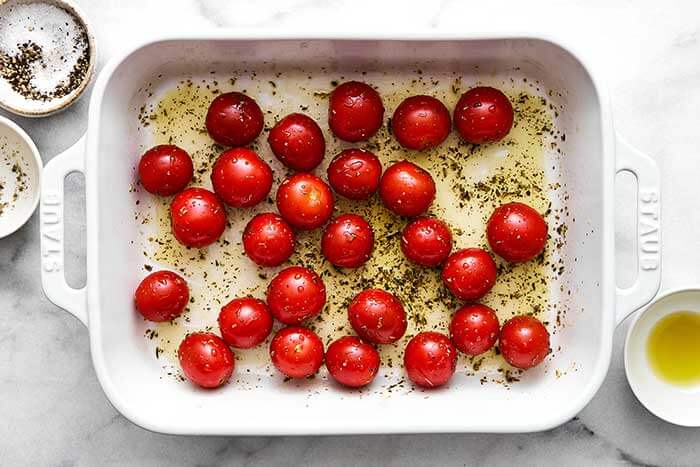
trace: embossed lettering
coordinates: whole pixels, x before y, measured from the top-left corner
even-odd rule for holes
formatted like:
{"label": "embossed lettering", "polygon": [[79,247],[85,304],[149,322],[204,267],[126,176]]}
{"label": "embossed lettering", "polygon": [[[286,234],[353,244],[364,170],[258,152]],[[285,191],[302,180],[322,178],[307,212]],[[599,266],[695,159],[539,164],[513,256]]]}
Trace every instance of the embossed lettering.
{"label": "embossed lettering", "polygon": [[62,200],[59,194],[52,192],[47,193],[45,192],[42,197],[42,202],[44,205],[53,206],[57,206],[61,204]]}
{"label": "embossed lettering", "polygon": [[638,241],[640,253],[639,264],[641,269],[645,271],[653,271],[658,269],[659,265],[660,238],[659,227],[659,194],[657,190],[653,189],[640,190],[640,204],[638,210]]}

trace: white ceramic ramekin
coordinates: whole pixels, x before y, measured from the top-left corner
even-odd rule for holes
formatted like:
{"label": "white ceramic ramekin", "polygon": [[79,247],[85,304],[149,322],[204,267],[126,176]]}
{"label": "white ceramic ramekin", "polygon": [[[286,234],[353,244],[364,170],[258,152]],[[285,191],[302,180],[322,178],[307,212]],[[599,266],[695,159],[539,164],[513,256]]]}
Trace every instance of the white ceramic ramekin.
{"label": "white ceramic ramekin", "polygon": [[0,194],[0,238],[10,235],[24,225],[36,209],[40,196],[41,176],[43,165],[38,149],[27,133],[19,126],[7,118],[0,116],[0,183],[2,187]]}
{"label": "white ceramic ramekin", "polygon": [[664,381],[654,374],[647,357],[647,344],[650,333],[656,323],[668,314],[679,311],[688,311],[700,313],[700,288],[681,288],[664,292],[650,304],[636,314],[628,330],[625,345],[625,367],[627,378],[631,388],[638,399],[648,410],[658,417],[676,425],[695,427],[700,426],[700,385],[688,387],[674,385]]}
{"label": "white ceramic ramekin", "polygon": [[[71,0],[35,0],[38,2],[54,5],[65,10],[75,17],[76,19],[85,30],[87,38],[89,50],[89,55],[88,68],[83,79],[76,89],[63,97],[53,99],[42,102],[38,105],[25,105],[17,104],[15,101],[9,102],[6,95],[0,94],[0,107],[14,114],[26,117],[42,117],[52,115],[68,108],[80,98],[92,80],[95,72],[97,56],[95,35],[85,15],[79,7]],[[0,0],[0,4],[9,3],[33,3],[29,0]]]}

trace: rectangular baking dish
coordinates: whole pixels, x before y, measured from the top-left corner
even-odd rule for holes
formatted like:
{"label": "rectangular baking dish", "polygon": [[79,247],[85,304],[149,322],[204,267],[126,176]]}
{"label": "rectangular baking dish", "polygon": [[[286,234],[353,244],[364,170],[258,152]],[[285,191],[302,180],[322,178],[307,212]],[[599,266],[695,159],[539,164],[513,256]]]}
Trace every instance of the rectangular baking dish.
{"label": "rectangular baking dish", "polygon": [[[579,57],[558,41],[538,36],[446,34],[414,35],[407,37],[355,36],[318,37],[296,34],[248,32],[222,32],[165,39],[145,43],[110,61],[99,76],[92,95],[86,136],[46,165],[41,206],[42,282],[49,299],[81,320],[88,328],[95,371],[109,400],[125,417],[145,428],[163,433],[220,435],[454,432],[522,432],[548,429],[569,420],[589,402],[602,383],[610,361],[614,326],[630,313],[650,300],[658,290],[660,279],[659,174],[653,161],[615,137],[605,89]],[[138,155],[134,122],[145,86],[163,76],[183,77],[209,69],[237,69],[243,62],[250,71],[263,63],[339,72],[352,69],[389,69],[456,70],[474,80],[515,73],[559,92],[551,98],[565,109],[558,119],[559,128],[567,137],[552,176],[566,186],[567,196],[561,199],[572,218],[561,255],[565,268],[560,280],[574,293],[556,298],[570,310],[553,338],[554,355],[543,368],[533,371],[511,386],[481,385],[478,378],[456,377],[446,389],[430,391],[411,390],[350,392],[316,386],[300,390],[298,385],[283,384],[280,378],[252,375],[252,385],[231,385],[222,391],[202,391],[164,376],[144,342],[144,325],[134,318],[132,297],[143,267],[139,223],[133,218],[135,194],[130,191]],[[613,199],[616,172],[631,171],[638,179],[638,277],[632,287],[620,291],[615,285],[614,224]],[[63,179],[76,170],[85,174],[87,213],[87,286],[81,290],[68,287],[63,272],[65,239],[63,235]]]}

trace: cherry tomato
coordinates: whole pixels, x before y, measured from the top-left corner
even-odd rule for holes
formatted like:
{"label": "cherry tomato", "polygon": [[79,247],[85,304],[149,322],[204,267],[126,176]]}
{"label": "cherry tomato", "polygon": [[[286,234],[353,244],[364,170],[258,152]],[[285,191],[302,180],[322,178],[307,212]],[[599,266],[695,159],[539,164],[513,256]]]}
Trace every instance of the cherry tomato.
{"label": "cherry tomato", "polygon": [[206,116],[206,127],[210,135],[217,143],[227,146],[245,146],[254,141],[262,131],[264,123],[263,113],[255,100],[239,92],[232,92],[219,95],[211,103]]}
{"label": "cherry tomato", "polygon": [[329,127],[337,137],[345,141],[353,142],[364,141],[376,134],[383,122],[384,108],[379,94],[370,86],[362,82],[350,81],[342,84],[335,88],[329,98],[329,115],[328,119]]}
{"label": "cherry tomato", "polygon": [[270,283],[267,290],[267,302],[273,316],[284,324],[295,325],[320,313],[326,301],[326,293],[325,286],[321,278],[314,272],[309,269],[298,266],[291,266],[279,272]]}
{"label": "cherry tomato", "polygon": [[255,152],[245,148],[233,148],[221,154],[214,164],[211,171],[211,182],[215,192],[224,203],[237,208],[245,208],[254,206],[264,199],[272,187],[272,169]]}
{"label": "cherry tomato", "polygon": [[449,112],[443,103],[434,97],[423,95],[408,97],[396,108],[391,121],[392,131],[399,143],[405,148],[415,150],[423,150],[436,147],[446,139],[451,129],[451,121]]}
{"label": "cherry tomato", "polygon": [[382,202],[386,207],[397,215],[411,217],[423,214],[429,207],[435,197],[436,189],[432,176],[422,168],[410,162],[404,160],[394,164],[387,169],[381,179],[379,191]]}
{"label": "cherry tomato", "polygon": [[258,265],[268,267],[277,266],[288,260],[294,250],[295,237],[291,227],[279,215],[272,213],[262,213],[253,217],[246,226],[242,236],[244,249],[247,255]]}
{"label": "cherry tomato", "polygon": [[472,356],[481,354],[489,350],[495,343],[498,339],[499,331],[499,322],[496,314],[490,307],[480,304],[470,304],[462,307],[456,312],[451,321],[450,326],[450,334],[452,341],[457,348],[464,353]]}
{"label": "cherry tomato", "polygon": [[381,161],[371,152],[355,148],[351,148],[343,151],[334,158],[327,170],[328,181],[334,190],[340,195],[353,200],[365,200],[372,196],[378,189],[382,171]]}
{"label": "cherry tomato", "polygon": [[446,261],[442,271],[442,278],[453,295],[459,299],[467,301],[474,301],[480,299],[489,292],[495,283],[497,274],[496,264],[488,252],[479,248],[467,248],[452,254]]}
{"label": "cherry tomato", "polygon": [[452,249],[452,237],[449,227],[443,222],[437,219],[429,217],[422,217],[414,220],[407,225],[403,230],[401,238],[401,248],[405,256],[412,261],[420,265],[428,267],[434,267],[443,263],[449,255]]}
{"label": "cherry tomato", "polygon": [[377,344],[388,344],[396,341],[404,335],[407,327],[406,314],[402,304],[393,294],[380,289],[368,289],[358,293],[348,306],[348,313],[349,321],[355,331],[364,339]]}
{"label": "cherry tomato", "polygon": [[137,311],[149,321],[160,322],[170,321],[179,316],[184,310],[189,300],[189,290],[186,281],[176,273],[168,271],[158,271],[150,274],[141,281],[135,292],[135,303]]}
{"label": "cherry tomato", "polygon": [[313,230],[325,224],[332,215],[334,204],[333,195],[328,185],[315,175],[307,173],[298,173],[284,180],[280,185],[277,192],[276,201],[279,212],[286,221],[294,227],[303,230]]}
{"label": "cherry tomato", "polygon": [[226,213],[224,205],[214,193],[202,188],[190,188],[181,192],[172,200],[170,208],[172,231],[177,240],[186,246],[200,248],[208,245],[217,241],[224,231],[226,226]]}
{"label": "cherry tomato", "polygon": [[273,127],[268,136],[268,141],[275,156],[286,166],[297,171],[311,171],[322,161],[325,151],[325,141],[322,131],[316,122],[308,116],[298,113],[292,113],[281,120]]}
{"label": "cherry tomato", "polygon": [[512,105],[509,100],[500,90],[490,87],[477,87],[471,89],[463,94],[456,105],[454,113],[454,124],[462,138],[469,143],[479,144],[499,141],[507,135],[512,126],[514,117]]}
{"label": "cherry tomato", "polygon": [[323,343],[316,333],[307,328],[301,327],[286,327],[277,332],[271,342],[270,349],[270,354],[272,362],[277,369],[285,375],[291,378],[304,378],[314,375],[319,369],[323,361],[324,356]]}
{"label": "cherry tomato", "polygon": [[432,388],[441,386],[448,382],[456,370],[457,353],[449,338],[443,334],[436,332],[421,332],[412,338],[407,345],[404,354],[404,365],[409,379],[416,385],[427,388]]}
{"label": "cherry tomato", "polygon": [[326,352],[326,366],[331,376],[340,383],[346,386],[356,388],[365,386],[372,382],[378,372],[380,364],[380,357],[378,351],[371,345],[354,336],[344,336],[331,343]]}
{"label": "cherry tomato", "polygon": [[191,180],[193,175],[193,164],[188,152],[174,145],[159,145],[150,149],[143,154],[140,160],[138,169],[141,185],[150,193],[162,196],[171,196],[183,190]]}
{"label": "cherry tomato", "polygon": [[212,333],[206,332],[198,332],[187,335],[179,345],[178,356],[181,367],[186,377],[195,384],[204,388],[216,388],[225,383],[233,373],[235,365],[235,358],[233,353],[221,338]]}
{"label": "cherry tomato", "polygon": [[524,262],[534,259],[544,250],[547,238],[548,228],[546,223],[542,216],[532,208],[522,203],[512,202],[498,207],[491,216],[487,225],[487,238],[492,250],[498,255],[508,261],[516,263]]}
{"label": "cherry tomato", "polygon": [[272,185],[272,171],[268,164],[261,159],[254,151],[244,148],[234,148],[226,151],[219,156],[212,169],[211,178],[214,191],[226,204],[234,207],[241,208],[254,206],[264,199],[268,194]]}
{"label": "cherry tomato", "polygon": [[223,306],[218,317],[218,322],[223,340],[229,345],[236,348],[253,348],[265,340],[272,330],[273,320],[268,307],[263,301],[250,297],[232,299],[228,304]]}
{"label": "cherry tomato", "polygon": [[541,363],[549,352],[549,334],[544,325],[537,319],[533,317],[524,315],[519,315],[507,321],[503,326],[500,333],[499,346],[500,351],[504,358],[510,365],[522,369],[529,369]]}
{"label": "cherry tomato", "polygon": [[339,267],[354,268],[361,266],[370,258],[374,243],[374,237],[372,229],[368,222],[360,216],[352,214],[344,214],[339,216],[326,226],[321,241],[321,249],[326,259],[334,265]]}

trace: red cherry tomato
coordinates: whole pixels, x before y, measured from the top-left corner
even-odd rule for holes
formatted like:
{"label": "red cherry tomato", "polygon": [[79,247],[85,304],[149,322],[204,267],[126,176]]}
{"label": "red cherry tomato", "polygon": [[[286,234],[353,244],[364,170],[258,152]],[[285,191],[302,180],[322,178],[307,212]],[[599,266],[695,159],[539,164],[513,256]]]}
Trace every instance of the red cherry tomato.
{"label": "red cherry tomato", "polygon": [[334,158],[327,170],[328,181],[333,189],[340,195],[353,200],[364,200],[372,196],[378,189],[382,172],[381,161],[372,153],[361,149],[351,148],[343,151]]}
{"label": "red cherry tomato", "polygon": [[270,349],[270,354],[272,362],[277,369],[285,375],[291,378],[304,378],[314,375],[319,369],[323,361],[324,355],[323,344],[320,338],[310,329],[301,327],[286,327],[277,332],[271,342]]}
{"label": "red cherry tomato", "polygon": [[280,185],[277,192],[276,201],[278,209],[282,217],[294,227],[303,230],[313,230],[325,224],[332,215],[334,204],[333,195],[328,185],[315,175],[307,173],[298,173],[284,180]]}
{"label": "red cherry tomato", "polygon": [[185,375],[190,381],[204,388],[216,388],[225,383],[233,373],[235,365],[235,358],[233,353],[221,338],[212,333],[204,332],[198,332],[187,335],[179,345],[178,356],[181,367]]}
{"label": "red cherry tomato", "polygon": [[423,95],[408,97],[396,108],[391,121],[392,131],[399,143],[405,148],[415,150],[423,150],[436,147],[446,139],[451,129],[451,121],[449,112],[443,103],[434,97]]}
{"label": "red cherry tomato", "polygon": [[411,217],[423,214],[429,207],[435,197],[436,189],[432,176],[422,168],[406,160],[394,164],[387,169],[381,179],[380,186],[380,196],[383,203],[386,207],[397,215]]}
{"label": "red cherry tomato", "polygon": [[322,161],[325,151],[325,141],[322,131],[316,122],[308,116],[297,113],[292,113],[281,120],[273,127],[268,136],[268,141],[273,152],[284,165],[296,171],[311,171]]}
{"label": "red cherry tomato", "polygon": [[226,226],[226,212],[223,204],[215,194],[203,188],[189,188],[179,193],[173,200],[170,207],[172,232],[179,242],[190,247],[201,248],[217,241],[224,231]]}
{"label": "red cherry tomato", "polygon": [[262,213],[253,217],[246,226],[242,236],[244,249],[247,255],[258,265],[268,267],[277,266],[288,260],[294,250],[295,237],[291,227],[279,215],[272,213]]}
{"label": "red cherry tomato", "polygon": [[354,268],[361,266],[370,258],[374,243],[374,237],[372,229],[368,222],[360,216],[352,214],[344,214],[339,216],[326,226],[321,241],[321,249],[326,259],[337,267]]}
{"label": "red cherry tomato", "polygon": [[334,89],[330,96],[329,103],[329,115],[328,119],[329,127],[338,138],[351,142],[365,141],[377,133],[383,122],[384,108],[379,94],[370,86],[362,82],[350,81],[342,84]]}
{"label": "red cherry tomato", "polygon": [[372,382],[378,372],[380,364],[379,352],[371,345],[354,336],[344,336],[331,343],[326,352],[326,366],[331,376],[340,383],[346,386],[356,388],[365,386]]}
{"label": "red cherry tomato", "polygon": [[497,274],[496,264],[488,252],[479,248],[467,248],[452,254],[446,261],[442,271],[442,278],[453,295],[459,299],[467,301],[474,301],[480,299],[489,292],[495,283]]}
{"label": "red cherry tomato", "polygon": [[549,351],[549,334],[544,325],[538,320],[530,316],[521,315],[508,320],[503,326],[500,333],[499,346],[500,352],[508,363],[513,366],[522,369],[528,369],[538,365],[543,361]]}
{"label": "red cherry tomato", "polygon": [[320,313],[326,301],[326,293],[325,286],[321,278],[314,272],[306,268],[298,266],[291,266],[279,272],[270,283],[267,290],[267,302],[273,316],[284,324],[295,325]]}
{"label": "red cherry tomato", "polygon": [[273,179],[271,167],[259,157],[254,151],[244,148],[234,148],[226,151],[219,156],[212,169],[211,178],[215,193],[228,205],[239,208],[250,207],[256,205],[266,197],[271,189]]}
{"label": "red cherry tomato", "polygon": [[350,323],[357,334],[364,339],[377,344],[388,344],[396,341],[403,336],[407,328],[406,313],[400,301],[392,294],[380,289],[368,289],[358,293],[348,306],[348,315]]}
{"label": "red cherry tomato", "polygon": [[273,320],[268,307],[263,301],[250,297],[232,299],[228,304],[223,306],[218,317],[218,321],[222,337],[227,344],[236,348],[253,348],[265,340],[272,330]]}
{"label": "red cherry tomato", "polygon": [[211,103],[207,113],[205,124],[210,136],[218,143],[227,146],[244,146],[253,142],[262,131],[264,123],[263,113],[255,100],[239,92],[232,92],[219,95]]}
{"label": "red cherry tomato", "polygon": [[404,365],[409,379],[416,385],[427,388],[432,388],[441,386],[448,382],[456,370],[457,353],[449,338],[443,334],[436,332],[421,332],[412,338],[407,345],[404,354]]}
{"label": "red cherry tomato", "polygon": [[434,267],[443,263],[449,255],[452,249],[452,237],[449,227],[443,222],[437,219],[428,217],[421,217],[410,222],[403,230],[401,238],[401,248],[405,256],[412,261],[420,265],[428,267]]}
{"label": "red cherry tomato", "polygon": [[534,259],[544,250],[547,238],[548,228],[546,223],[542,216],[532,208],[522,203],[512,202],[498,207],[491,216],[487,225],[487,238],[492,250],[498,255],[508,261],[516,263],[524,262]]}
{"label": "red cherry tomato", "polygon": [[451,321],[450,326],[450,334],[452,341],[457,348],[464,353],[472,356],[481,354],[489,350],[495,343],[498,339],[499,333],[499,322],[496,314],[490,307],[480,304],[470,304],[462,307],[456,312]]}
{"label": "red cherry tomato", "polygon": [[189,290],[186,281],[176,273],[168,271],[158,271],[150,274],[141,281],[135,292],[135,303],[137,311],[145,318],[150,321],[159,322],[171,321],[180,315],[184,310],[189,300]]}
{"label": "red cherry tomato", "polygon": [[500,90],[490,87],[477,87],[471,89],[463,94],[456,105],[454,113],[454,124],[462,138],[469,143],[479,144],[499,141],[507,135],[512,126],[514,117],[512,105],[509,100]]}
{"label": "red cherry tomato", "polygon": [[158,145],[145,152],[141,157],[138,169],[141,185],[150,193],[162,196],[171,196],[183,190],[191,180],[193,175],[193,163],[188,153],[175,145]]}

